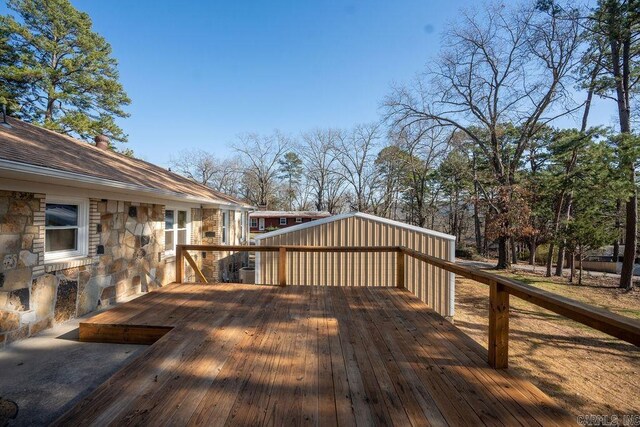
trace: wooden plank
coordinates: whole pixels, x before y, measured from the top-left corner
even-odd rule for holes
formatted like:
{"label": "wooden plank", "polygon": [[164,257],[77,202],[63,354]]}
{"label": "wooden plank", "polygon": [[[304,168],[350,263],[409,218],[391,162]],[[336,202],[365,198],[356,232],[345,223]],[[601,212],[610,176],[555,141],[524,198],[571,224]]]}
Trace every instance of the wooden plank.
{"label": "wooden plank", "polygon": [[[344,288],[336,287],[334,296],[333,303],[339,316],[339,321],[342,322],[341,333],[346,339],[349,344],[348,348],[350,353],[347,356],[347,370],[352,369],[355,378],[359,377],[361,381],[361,397],[366,403],[376,425],[393,425],[393,419],[382,395],[376,376],[375,370],[368,357],[367,352],[368,340],[361,335],[361,331],[359,331],[353,315],[347,304],[347,293],[344,292]],[[356,420],[360,419],[356,411]],[[358,395],[354,393],[354,398]],[[343,341],[343,350],[344,346],[345,341]]]}
{"label": "wooden plank", "polygon": [[287,282],[287,253],[286,248],[280,246],[279,250],[278,261],[278,278],[279,286],[286,286]]}
{"label": "wooden plank", "polygon": [[[329,334],[328,315],[325,304],[325,299],[327,294],[322,287],[314,287],[318,313],[317,325],[318,355],[318,420],[317,424],[320,426],[329,426],[338,425],[338,409],[336,403],[333,373],[331,359],[331,347]],[[348,407],[349,419],[352,420],[352,413]]]}
{"label": "wooden plank", "polygon": [[478,367],[468,372],[477,378],[489,391],[494,398],[493,404],[502,404],[521,419],[523,415],[529,418],[529,422],[521,422],[521,424],[533,424],[552,425],[572,425],[576,422],[550,398],[531,383],[506,370],[482,369],[486,364],[486,350],[470,337],[436,313],[428,309],[424,310],[424,303],[409,292],[394,292],[390,290],[382,290],[387,294],[386,299],[401,299],[398,305],[409,307],[411,315],[425,319],[427,327],[437,333],[437,341],[442,342],[458,361],[455,365]]}
{"label": "wooden plank", "polygon": [[[256,325],[254,330],[245,334],[245,338],[231,355],[197,406],[193,414],[186,424],[191,425],[210,425],[224,423],[230,416],[239,395],[246,387],[251,385],[251,373],[257,369],[255,361],[261,361],[260,351],[267,342],[272,337],[272,333],[267,333],[267,329],[279,325],[283,318],[282,312],[286,310],[286,305],[290,302],[276,297],[273,302],[262,307],[262,311],[268,312],[264,321]],[[274,287],[274,295],[279,295],[280,291]]]}
{"label": "wooden plank", "polygon": [[208,282],[206,278],[201,271],[195,261],[191,256],[188,251],[183,251],[183,255],[186,260],[193,270],[199,280],[203,283],[207,284]]}
{"label": "wooden plank", "polygon": [[[393,325],[390,316],[377,306],[375,322],[370,314],[371,328],[375,327],[379,331],[375,341],[380,347],[385,346],[387,351],[386,356],[389,372],[402,377],[402,380],[398,379],[398,392],[404,402],[413,425],[419,425],[419,414],[416,414],[413,401],[418,406],[421,414],[425,419],[424,423],[436,426],[444,426],[449,424],[427,389],[417,376],[401,349],[397,335],[397,328]],[[370,293],[363,293],[372,304],[377,304]]]}
{"label": "wooden plank", "polygon": [[[202,285],[175,285],[168,294],[148,295],[149,306],[132,300],[132,308],[121,311],[122,324],[112,315],[110,323],[89,323],[92,328],[173,328],[58,420],[58,425],[78,424],[255,425],[372,425],[376,424],[399,425],[539,425],[562,424],[564,412],[533,385],[504,371],[490,369],[476,344],[405,290],[393,288],[354,288],[289,286],[285,288],[236,284]],[[159,320],[153,321],[154,307]]]}
{"label": "wooden plank", "polygon": [[234,404],[227,418],[226,424],[242,426],[247,425],[259,425],[264,424],[264,419],[269,411],[268,406],[272,394],[276,394],[280,391],[274,384],[278,377],[275,373],[286,359],[283,355],[285,345],[292,341],[292,337],[287,333],[281,333],[287,330],[288,317],[282,315],[283,311],[290,312],[299,301],[296,297],[292,304],[284,299],[280,300],[280,304],[275,311],[277,320],[270,323],[264,334],[266,339],[250,350],[258,355],[245,368],[246,376],[251,379],[243,385],[238,393]]}
{"label": "wooden plank", "polygon": [[484,424],[483,420],[479,417],[475,410],[457,390],[448,377],[442,373],[439,363],[449,363],[449,358],[440,361],[438,356],[443,352],[432,353],[435,346],[423,345],[417,337],[418,326],[405,318],[408,314],[394,306],[392,302],[382,298],[379,293],[372,292],[370,295],[374,297],[380,308],[391,320],[395,328],[397,337],[395,343],[402,353],[404,359],[420,380],[427,392],[429,397],[437,406],[438,410],[451,425],[480,425]]}
{"label": "wooden plank", "polygon": [[509,295],[504,289],[503,285],[494,282],[490,284],[489,313],[488,361],[490,366],[497,369],[506,369],[508,365],[509,315]]}
{"label": "wooden plank", "polygon": [[396,287],[401,289],[405,288],[405,254],[401,251],[396,251]]}
{"label": "wooden plank", "polygon": [[184,259],[183,255],[185,250],[184,250],[182,245],[177,245],[176,248],[175,264],[175,268],[176,282],[179,283],[184,283],[184,274],[183,270],[184,268]]}
{"label": "wooden plank", "polygon": [[[183,374],[158,391],[157,396],[151,398],[157,408],[149,417],[144,419],[144,423],[150,425],[166,424],[179,425],[185,425],[192,416],[198,405],[205,395],[210,386],[216,381],[219,373],[230,358],[231,354],[237,350],[241,341],[252,332],[245,328],[250,325],[261,325],[272,312],[268,310],[253,310],[246,312],[246,316],[237,316],[243,307],[234,308],[229,307],[231,321],[224,326],[212,327],[207,332],[203,347],[196,358],[192,361],[186,361],[182,364]],[[268,307],[274,299],[275,293],[271,290],[266,291],[250,290],[242,290],[247,294],[247,298],[241,301],[241,305]]]}
{"label": "wooden plank", "polygon": [[[384,343],[379,340],[377,329],[372,325],[379,322],[378,317],[370,318],[372,307],[367,299],[363,298],[361,294],[371,292],[366,287],[351,290],[347,295],[346,301],[354,317],[354,328],[361,336],[364,343],[369,343],[366,347],[366,353],[384,402],[394,425],[428,425],[414,399],[405,393],[408,388],[393,364],[388,364],[388,349]],[[410,408],[411,415],[407,412],[406,407]]]}
{"label": "wooden plank", "polygon": [[336,419],[340,426],[355,426],[356,422],[346,364],[340,338],[340,330],[337,318],[331,301],[331,297],[333,292],[331,288],[323,288],[324,292],[324,310],[326,314],[325,320],[328,337],[329,351],[331,367],[334,399],[335,403]]}

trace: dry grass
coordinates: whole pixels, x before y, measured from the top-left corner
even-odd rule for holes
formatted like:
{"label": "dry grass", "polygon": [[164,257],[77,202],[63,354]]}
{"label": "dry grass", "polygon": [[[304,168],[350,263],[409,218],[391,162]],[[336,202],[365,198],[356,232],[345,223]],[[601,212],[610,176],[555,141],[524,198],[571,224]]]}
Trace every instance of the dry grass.
{"label": "dry grass", "polygon": [[[613,338],[526,302],[512,297],[511,302],[510,347],[510,369],[514,369],[553,397],[571,413],[576,415],[587,414],[640,414],[640,348]],[[623,315],[640,319],[640,289],[626,292],[615,287],[615,280],[603,277],[587,279],[583,286],[569,285],[562,279],[549,279],[540,274],[518,271],[500,273],[566,297],[604,308]],[[458,327],[486,347],[487,343],[488,301],[488,288],[484,285],[458,277],[456,291],[456,309],[455,322]]]}

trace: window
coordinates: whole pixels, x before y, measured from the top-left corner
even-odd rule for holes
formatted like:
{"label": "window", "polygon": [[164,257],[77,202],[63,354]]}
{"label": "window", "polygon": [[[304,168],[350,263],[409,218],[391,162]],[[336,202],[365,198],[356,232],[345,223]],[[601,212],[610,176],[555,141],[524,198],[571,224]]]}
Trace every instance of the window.
{"label": "window", "polygon": [[282,225],[287,225],[287,218],[280,218],[280,220],[279,224]]}
{"label": "window", "polygon": [[228,240],[228,227],[229,215],[227,211],[223,211],[222,216],[222,241],[223,245],[228,243],[227,238]]}
{"label": "window", "polygon": [[182,210],[170,208],[165,208],[165,254],[171,255],[175,253],[175,248],[177,244],[187,244],[189,240],[189,219],[188,210]]}
{"label": "window", "polygon": [[76,199],[47,199],[45,211],[45,261],[57,261],[68,258],[87,256],[88,252],[88,204],[86,200]]}
{"label": "window", "polygon": [[265,218],[259,218],[259,230],[261,231],[265,230]]}
{"label": "window", "polygon": [[295,222],[298,223],[302,223],[303,221],[303,219],[299,217],[297,217]]}
{"label": "window", "polygon": [[258,226],[258,219],[256,218],[251,218],[251,223],[250,227],[253,228],[257,228]]}

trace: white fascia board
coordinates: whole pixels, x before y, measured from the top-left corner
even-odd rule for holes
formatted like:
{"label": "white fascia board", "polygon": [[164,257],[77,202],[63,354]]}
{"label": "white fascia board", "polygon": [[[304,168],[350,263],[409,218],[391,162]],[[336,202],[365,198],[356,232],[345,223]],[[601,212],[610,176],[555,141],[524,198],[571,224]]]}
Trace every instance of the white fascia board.
{"label": "white fascia board", "polygon": [[133,193],[163,200],[180,201],[201,204],[211,204],[238,207],[237,205],[211,198],[204,198],[163,190],[155,189],[139,185],[126,183],[65,171],[1,159],[0,160],[0,176],[27,181],[46,183],[54,182],[71,187],[88,188],[128,194],[129,196]]}
{"label": "white fascia board", "polygon": [[320,219],[274,231],[262,234],[255,237],[256,241],[313,227],[351,217],[357,217],[395,226],[417,232],[423,234],[441,238],[448,240],[455,241],[457,237],[447,234],[392,220],[360,212],[352,212],[350,213],[340,214]]}

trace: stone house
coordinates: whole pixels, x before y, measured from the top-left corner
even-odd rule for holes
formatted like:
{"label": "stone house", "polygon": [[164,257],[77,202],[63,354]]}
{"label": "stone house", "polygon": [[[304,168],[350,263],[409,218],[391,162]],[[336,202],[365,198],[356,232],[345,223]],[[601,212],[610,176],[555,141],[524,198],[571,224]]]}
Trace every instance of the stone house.
{"label": "stone house", "polygon": [[[204,244],[243,244],[248,242],[248,214],[253,208],[244,202],[196,183],[153,164],[118,154],[108,149],[108,139],[99,136],[93,145],[8,117],[0,127],[0,345],[27,337],[53,325],[87,313],[142,292],[147,292],[172,282],[175,276],[175,245],[181,243]],[[243,265],[236,259],[230,262],[217,259],[219,254],[193,254],[208,279],[223,280]]]}

